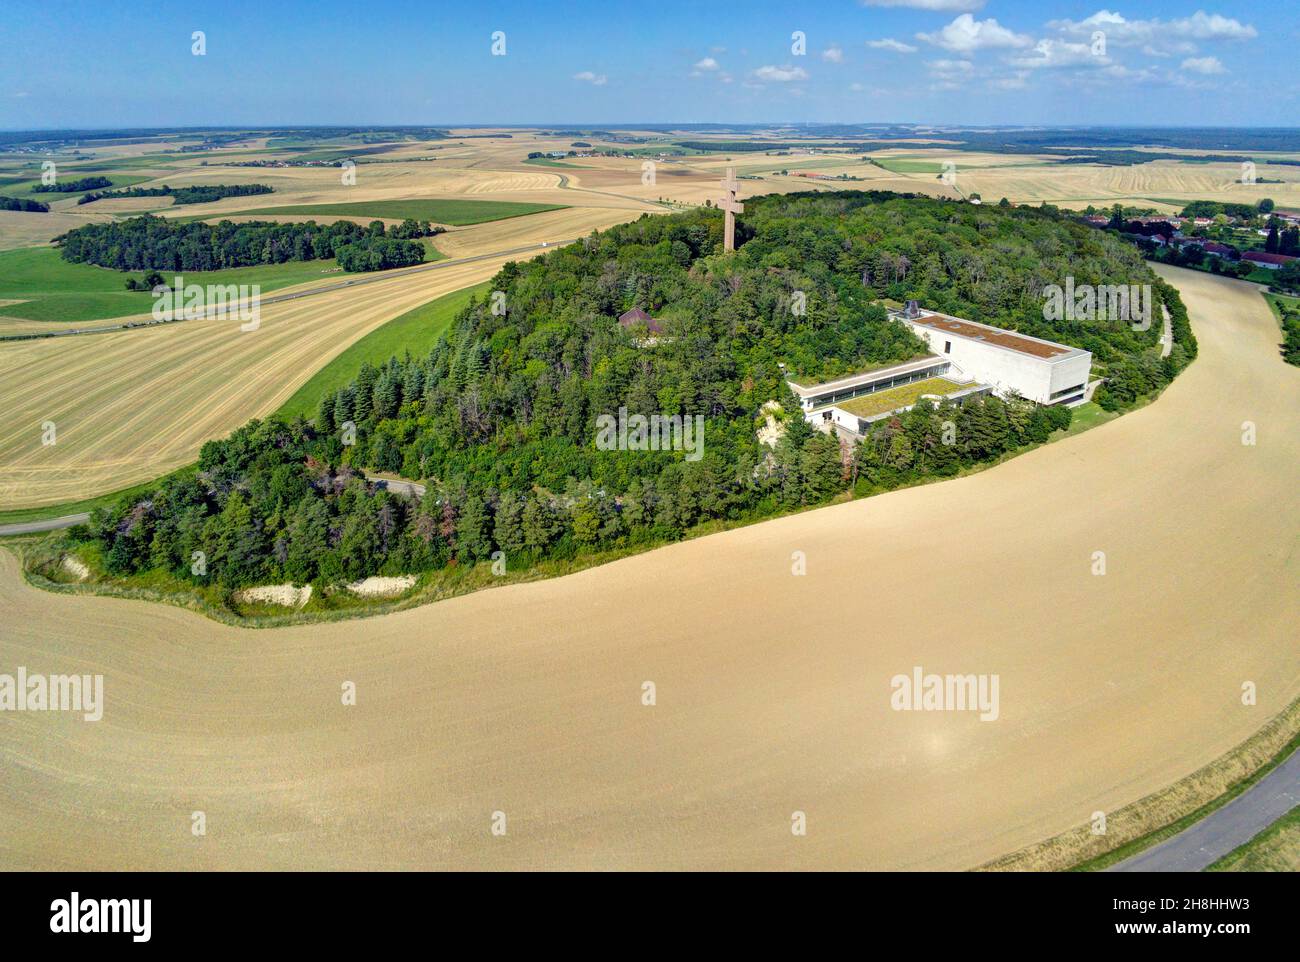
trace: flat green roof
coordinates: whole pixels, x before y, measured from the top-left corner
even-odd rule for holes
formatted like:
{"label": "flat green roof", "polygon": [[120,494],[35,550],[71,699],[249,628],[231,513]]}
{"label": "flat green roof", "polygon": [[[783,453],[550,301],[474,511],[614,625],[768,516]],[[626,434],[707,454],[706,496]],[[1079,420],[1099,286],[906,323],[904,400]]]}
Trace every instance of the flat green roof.
{"label": "flat green roof", "polygon": [[973,384],[961,384],[942,377],[933,377],[855,398],[824,407],[837,407],[855,416],[864,418],[893,411],[913,405],[924,395],[938,395],[945,396],[977,386]]}

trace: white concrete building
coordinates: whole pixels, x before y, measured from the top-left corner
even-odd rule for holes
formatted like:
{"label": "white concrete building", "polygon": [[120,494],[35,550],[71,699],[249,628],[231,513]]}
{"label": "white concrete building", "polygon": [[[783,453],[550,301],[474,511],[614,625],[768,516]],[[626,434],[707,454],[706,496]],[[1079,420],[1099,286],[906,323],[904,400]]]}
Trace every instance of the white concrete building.
{"label": "white concrete building", "polygon": [[920,309],[912,301],[906,310],[890,312],[892,317],[904,323],[926,342],[934,356],[950,361],[957,373],[967,378],[990,386],[1001,396],[1014,394],[1043,405],[1082,403],[1089,378],[1092,357],[1090,352],[984,324]]}
{"label": "white concrete building", "polygon": [[[864,434],[869,424],[910,408],[922,398],[958,400],[971,395],[990,392],[990,386],[976,381],[956,370],[950,360],[933,355],[925,355],[910,361],[870,370],[833,381],[819,384],[804,384],[788,379],[787,384],[799,399],[805,419],[819,429],[827,430],[833,427],[855,436]],[[908,391],[907,385],[917,385]]]}

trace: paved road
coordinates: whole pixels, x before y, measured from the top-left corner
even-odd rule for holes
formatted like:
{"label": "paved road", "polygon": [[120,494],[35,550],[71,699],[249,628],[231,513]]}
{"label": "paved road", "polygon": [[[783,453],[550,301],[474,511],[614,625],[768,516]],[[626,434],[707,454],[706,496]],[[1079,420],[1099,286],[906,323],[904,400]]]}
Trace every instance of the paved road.
{"label": "paved road", "polygon": [[70,527],[88,520],[90,513],[79,513],[46,520],[0,525],[0,537],[16,535],[38,533]]}
{"label": "paved road", "polygon": [[1182,872],[1199,871],[1249,840],[1300,803],[1300,751],[1297,751],[1246,792],[1181,833],[1108,869],[1117,872]]}
{"label": "paved road", "polygon": [[[363,275],[297,292],[260,297],[259,306],[314,296],[333,291],[391,280],[417,273],[448,268],[503,256],[536,252],[540,249],[559,247],[572,243],[577,239],[565,239],[537,243],[476,255],[442,260],[409,268],[397,269]],[[182,319],[167,321],[137,320],[102,327],[61,329],[57,331],[29,333],[2,336],[0,340],[23,340],[102,333],[127,329],[138,329],[166,323],[175,323]],[[238,308],[239,304],[228,304],[222,309],[232,311]]]}

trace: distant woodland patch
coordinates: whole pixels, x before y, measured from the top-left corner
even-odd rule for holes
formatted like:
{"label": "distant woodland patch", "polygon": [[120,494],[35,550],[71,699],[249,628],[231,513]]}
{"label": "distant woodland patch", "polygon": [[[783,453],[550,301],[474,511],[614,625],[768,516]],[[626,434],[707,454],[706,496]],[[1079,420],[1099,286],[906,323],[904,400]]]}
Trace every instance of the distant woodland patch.
{"label": "distant woodland patch", "polygon": [[122,271],[209,271],[257,265],[335,258],[346,271],[370,271],[417,264],[425,261],[426,249],[415,237],[438,232],[432,225],[409,220],[388,229],[377,219],[365,228],[348,220],[322,225],[313,221],[288,224],[256,221],[236,224],[226,219],[215,225],[198,222],[183,223],[147,215],[77,228],[55,239],[64,260],[73,263],[87,263]]}
{"label": "distant woodland patch", "polygon": [[274,191],[270,186],[261,184],[242,184],[238,185],[199,185],[173,188],[166,185],[158,187],[134,187],[111,191],[88,193],[78,200],[79,205],[91,203],[100,199],[130,197],[155,197],[172,196],[176,205],[207,203],[229,197],[268,194]]}
{"label": "distant woodland patch", "polygon": [[26,212],[49,212],[49,205],[42,202],[26,199],[0,196],[0,210]]}
{"label": "distant woodland patch", "polygon": [[112,186],[112,179],[102,176],[93,176],[71,181],[58,182],[51,184],[37,184],[30,189],[32,193],[71,193],[95,190]]}

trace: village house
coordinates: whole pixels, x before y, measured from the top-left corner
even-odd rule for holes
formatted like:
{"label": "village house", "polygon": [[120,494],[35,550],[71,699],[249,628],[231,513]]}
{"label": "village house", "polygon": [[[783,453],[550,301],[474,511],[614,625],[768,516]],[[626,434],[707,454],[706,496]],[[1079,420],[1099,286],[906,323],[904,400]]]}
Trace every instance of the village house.
{"label": "village house", "polygon": [[1248,262],[1256,266],[1271,270],[1277,270],[1300,259],[1294,256],[1256,251],[1249,251],[1242,255],[1241,260]]}

